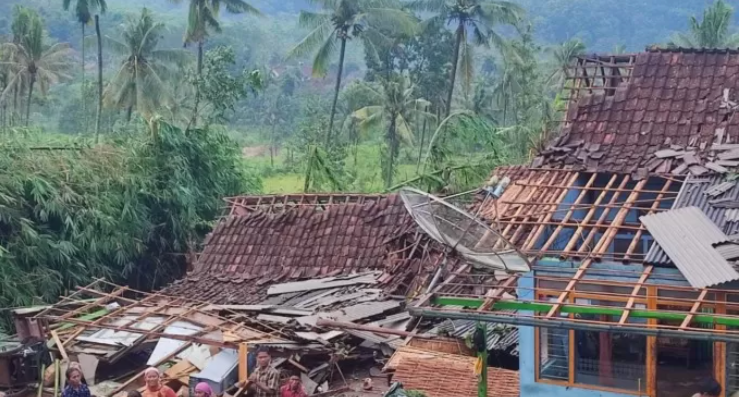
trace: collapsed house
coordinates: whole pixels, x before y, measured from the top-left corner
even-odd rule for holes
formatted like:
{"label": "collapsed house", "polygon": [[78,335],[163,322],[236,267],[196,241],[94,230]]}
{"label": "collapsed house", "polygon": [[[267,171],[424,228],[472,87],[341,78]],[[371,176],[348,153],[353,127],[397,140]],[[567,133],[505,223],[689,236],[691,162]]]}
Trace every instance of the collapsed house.
{"label": "collapsed house", "polygon": [[[144,351],[142,360],[168,363],[169,379],[183,390],[203,372],[218,371],[217,381],[225,385],[239,362],[248,373],[249,351],[266,344],[275,352],[274,366],[299,375],[314,395],[381,395],[382,376],[389,376],[432,397],[487,395],[576,395],[669,397],[698,392],[698,383],[709,376],[719,381],[725,397],[739,390],[739,184],[735,175],[739,164],[739,83],[739,51],[650,49],[640,54],[578,57],[573,62],[566,118],[556,139],[528,165],[495,169],[491,180],[507,182],[505,189],[480,188],[477,200],[465,206],[483,226],[473,228],[460,211],[439,212],[458,233],[453,241],[438,237],[443,232],[404,195],[295,195],[228,198],[229,212],[216,226],[187,276],[157,294],[143,295],[144,307],[134,305],[117,286],[62,302],[31,317],[44,328],[34,333],[53,336],[52,350],[91,355],[102,362],[134,351]],[[173,351],[174,342],[158,347],[165,340],[209,346],[210,358],[225,353],[227,365],[209,371],[205,366],[217,360],[201,360]],[[136,371],[104,396],[135,386]],[[105,306],[115,301],[119,306],[81,309],[91,300]],[[201,324],[193,315],[208,316],[216,328]],[[103,317],[79,319],[82,312],[89,316],[104,309]],[[194,326],[204,335],[181,335]],[[115,349],[101,348],[107,338],[114,340]],[[222,339],[204,337],[219,330]],[[506,254],[502,270],[495,261]]]}
{"label": "collapsed house", "polygon": [[739,118],[735,116],[739,94],[739,51],[653,49],[637,55],[580,56],[572,61],[570,96],[561,133],[528,167],[503,167],[494,174],[512,179],[508,188],[495,203],[478,202],[479,213],[507,240],[533,259],[532,271],[515,275],[516,298],[489,303],[484,297],[452,291],[456,282],[445,283],[425,307],[412,308],[411,315],[517,325],[519,331],[520,395],[614,396],[635,395],[675,397],[699,392],[699,383],[708,377],[718,380],[726,397],[739,390],[738,344],[739,278],[737,234],[739,226],[739,185],[736,174],[739,163]]}
{"label": "collapsed house", "polygon": [[[472,341],[478,328],[475,321],[418,319],[410,315],[410,308],[426,304],[442,280],[466,280],[473,285],[511,283],[510,273],[475,268],[471,262],[500,263],[506,258],[523,263],[513,251],[499,250],[501,258],[487,259],[487,251],[463,250],[444,245],[437,230],[434,239],[418,225],[432,220],[416,219],[401,195],[303,195],[236,197],[226,199],[229,209],[207,238],[188,275],[157,293],[146,293],[100,280],[73,292],[54,305],[15,311],[19,341],[43,340],[57,360],[36,360],[34,368],[46,371],[39,392],[53,395],[70,360],[80,363],[88,383],[97,396],[118,396],[143,387],[142,370],[148,366],[161,367],[166,383],[183,396],[191,395],[197,381],[208,381],[216,392],[239,395],[244,391],[228,389],[254,369],[255,350],[268,346],[273,356],[272,365],[286,377],[298,374],[309,395],[380,395],[390,386],[389,377],[406,384],[406,389],[428,387],[427,397],[448,397],[444,383],[428,383],[443,362],[451,375],[463,373],[466,384],[455,395],[473,397],[482,375],[474,372],[479,360]],[[484,328],[487,363],[501,367],[488,372],[490,391],[518,390],[518,329],[509,325],[491,324]],[[462,285],[454,290],[463,293],[503,295],[501,293]],[[424,202],[414,204],[427,212]],[[457,218],[464,212],[451,209]]]}

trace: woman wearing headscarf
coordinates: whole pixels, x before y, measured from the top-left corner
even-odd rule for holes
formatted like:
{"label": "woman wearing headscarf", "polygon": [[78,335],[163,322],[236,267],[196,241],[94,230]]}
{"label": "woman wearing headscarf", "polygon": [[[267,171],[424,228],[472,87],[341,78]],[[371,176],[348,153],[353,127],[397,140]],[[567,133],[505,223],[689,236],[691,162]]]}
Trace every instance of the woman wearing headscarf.
{"label": "woman wearing headscarf", "polygon": [[167,386],[162,384],[161,379],[161,375],[158,369],[151,367],[144,371],[144,376],[146,384],[146,390],[142,393],[143,397],[176,397],[176,393],[172,389]]}
{"label": "woman wearing headscarf", "polygon": [[208,383],[204,382],[201,382],[196,385],[195,390],[195,397],[214,397],[213,392],[211,388]]}
{"label": "woman wearing headscarf", "polygon": [[91,393],[89,389],[86,384],[82,383],[82,374],[81,370],[75,367],[69,367],[66,372],[66,385],[62,392],[62,397],[91,397]]}

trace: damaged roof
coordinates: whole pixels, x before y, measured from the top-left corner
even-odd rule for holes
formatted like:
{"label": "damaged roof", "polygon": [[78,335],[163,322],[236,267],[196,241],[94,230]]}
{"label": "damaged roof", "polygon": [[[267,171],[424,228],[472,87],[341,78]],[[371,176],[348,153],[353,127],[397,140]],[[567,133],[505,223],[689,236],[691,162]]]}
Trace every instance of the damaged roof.
{"label": "damaged roof", "polygon": [[708,287],[739,279],[739,272],[715,249],[714,245],[728,242],[728,238],[698,207],[686,207],[657,214],[644,216],[640,218],[651,234],[693,287],[698,288]]}
{"label": "damaged roof", "polygon": [[573,83],[565,121],[560,136],[534,160],[534,165],[567,166],[580,169],[647,174],[700,175],[712,172],[726,172],[739,164],[739,117],[735,117],[739,101],[739,50],[701,50],[652,48],[643,53],[626,55],[578,57],[572,65]]}
{"label": "damaged roof", "polygon": [[175,282],[164,290],[165,294],[195,296],[202,300],[218,304],[251,304],[264,300],[269,286],[273,284],[377,270],[385,272],[378,280],[379,288],[393,291],[402,285],[408,290],[415,274],[426,272],[443,253],[443,249],[419,232],[416,224],[408,214],[399,196],[392,194],[387,196],[371,195],[302,195],[232,198],[226,200],[231,203],[229,215],[222,219],[205,241],[204,248],[191,272],[182,280]]}
{"label": "damaged roof", "polygon": [[[474,397],[478,395],[478,377],[475,371],[476,358],[474,357],[428,352],[421,354],[414,354],[410,351],[400,350],[395,354],[404,356],[402,359],[398,358],[398,362],[394,376],[394,380],[401,382],[405,390],[420,390],[428,397]],[[519,372],[498,368],[488,367],[487,395],[493,397],[515,397],[520,395],[519,382]]]}
{"label": "damaged roof", "polygon": [[[739,234],[739,225],[736,208],[739,208],[739,182],[728,180],[726,176],[720,175],[698,177],[690,176],[685,180],[672,208],[677,209],[693,206],[698,208],[725,234],[730,237]],[[645,261],[654,264],[668,264],[672,262],[659,244],[654,244],[648,254]]]}

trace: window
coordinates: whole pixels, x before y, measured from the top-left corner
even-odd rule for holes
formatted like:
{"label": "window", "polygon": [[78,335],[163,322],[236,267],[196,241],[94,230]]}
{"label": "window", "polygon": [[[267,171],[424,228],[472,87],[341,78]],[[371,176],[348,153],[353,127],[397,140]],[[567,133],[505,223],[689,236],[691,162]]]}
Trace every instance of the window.
{"label": "window", "polygon": [[539,377],[545,379],[567,381],[569,380],[569,331],[565,329],[545,328],[540,328],[540,362]]}

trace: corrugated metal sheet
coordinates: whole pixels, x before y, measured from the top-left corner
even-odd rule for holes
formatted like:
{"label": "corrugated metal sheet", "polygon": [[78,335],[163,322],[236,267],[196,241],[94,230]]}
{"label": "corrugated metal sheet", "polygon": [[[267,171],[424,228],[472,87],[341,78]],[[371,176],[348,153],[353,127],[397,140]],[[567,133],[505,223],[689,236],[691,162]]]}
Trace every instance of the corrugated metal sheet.
{"label": "corrugated metal sheet", "polygon": [[734,243],[730,243],[720,244],[715,246],[715,248],[719,253],[724,258],[728,260],[733,260],[739,258],[739,244]]}
{"label": "corrugated metal sheet", "polygon": [[[739,234],[739,222],[735,222],[727,220],[727,213],[728,209],[714,206],[709,202],[715,199],[705,193],[712,188],[725,183],[726,176],[718,175],[709,178],[703,177],[689,177],[684,183],[673,206],[673,210],[692,206],[698,208],[722,231],[727,235]],[[672,262],[658,243],[654,243],[645,259],[645,262],[655,264],[670,264]],[[739,200],[739,181],[734,181],[731,189],[718,197],[721,199],[726,199]]]}
{"label": "corrugated metal sheet", "polygon": [[654,238],[693,287],[700,288],[711,286],[739,279],[739,273],[721,255],[713,246],[718,243],[727,242],[729,238],[697,207],[686,207],[652,215],[642,216],[640,219]]}
{"label": "corrugated metal sheet", "polygon": [[[487,331],[486,336],[488,350],[497,350],[506,351],[511,350],[511,347],[518,344],[518,328],[513,326],[491,323],[487,323],[486,326]],[[446,334],[456,338],[465,339],[469,337],[475,332],[477,321],[471,320],[447,320],[427,332],[429,334],[435,335]]]}

